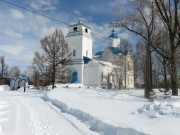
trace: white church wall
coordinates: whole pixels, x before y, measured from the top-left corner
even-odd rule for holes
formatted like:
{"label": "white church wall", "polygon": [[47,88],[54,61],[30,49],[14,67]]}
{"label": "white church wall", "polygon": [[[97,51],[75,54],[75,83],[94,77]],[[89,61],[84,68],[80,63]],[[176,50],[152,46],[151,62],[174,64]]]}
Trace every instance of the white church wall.
{"label": "white church wall", "polygon": [[99,87],[100,87],[100,72],[99,63],[97,62],[91,61],[87,64],[85,64],[84,69],[84,85],[88,86]]}
{"label": "white church wall", "polygon": [[[130,88],[134,88],[134,66],[133,61],[131,55],[127,54],[129,55],[125,56],[124,55],[125,61],[126,62],[123,64],[125,72],[124,70],[123,73],[124,71],[123,75],[124,74],[122,82],[123,83],[123,87]],[[127,65],[125,66],[124,64],[125,64]],[[126,78],[126,82],[125,80]]]}
{"label": "white church wall", "polygon": [[92,58],[92,42],[93,42],[91,38],[86,36],[83,36],[82,45],[83,43],[83,56],[85,56],[89,58]]}
{"label": "white church wall", "polygon": [[76,69],[78,80],[79,82],[83,84],[83,74],[84,64],[75,64],[72,66],[75,70]]}
{"label": "white church wall", "polygon": [[[114,72],[113,72],[115,67],[116,68],[118,67],[109,62],[106,62],[100,61],[100,65],[101,77],[101,87],[104,88],[109,89],[107,88],[111,87],[111,89],[112,89],[116,88],[117,82],[117,80],[115,78]],[[109,83],[108,80],[108,75],[109,77]],[[109,86],[110,84],[111,86]]]}
{"label": "white church wall", "polygon": [[[72,51],[72,59],[82,59],[83,58],[82,55],[82,37],[83,36],[80,35],[76,36],[66,37],[67,42],[70,50],[71,53]],[[73,51],[75,48],[75,56],[73,56]]]}
{"label": "white church wall", "polygon": [[76,69],[78,80],[79,82],[83,84],[84,80],[84,71],[83,56],[88,56],[86,57],[92,58],[92,43],[91,30],[80,22],[79,22],[75,25],[69,26],[69,30],[68,34],[66,38],[68,45],[70,49],[70,52],[72,52],[73,68]]}
{"label": "white church wall", "polygon": [[113,57],[113,55],[110,49],[106,48],[108,49],[105,49],[103,55],[102,56],[102,60],[105,61],[112,61]]}

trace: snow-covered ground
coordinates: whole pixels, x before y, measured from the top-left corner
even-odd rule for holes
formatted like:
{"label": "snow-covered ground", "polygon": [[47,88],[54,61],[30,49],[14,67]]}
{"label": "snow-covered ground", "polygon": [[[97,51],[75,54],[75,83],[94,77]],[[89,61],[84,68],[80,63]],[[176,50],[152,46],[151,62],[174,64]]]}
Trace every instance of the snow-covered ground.
{"label": "snow-covered ground", "polygon": [[179,127],[180,123],[180,96],[167,99],[162,98],[162,93],[158,93],[157,98],[154,102],[150,102],[146,99],[142,98],[144,94],[142,90],[128,90],[124,91],[110,90],[106,90],[98,88],[88,88],[81,85],[65,84],[67,85],[59,85],[53,90],[47,92],[29,89],[24,94],[23,90],[15,91],[3,91],[9,87],[0,86],[0,135],[24,135],[22,134],[31,135],[79,135],[143,135],[147,134],[152,135],[179,135],[180,131]]}

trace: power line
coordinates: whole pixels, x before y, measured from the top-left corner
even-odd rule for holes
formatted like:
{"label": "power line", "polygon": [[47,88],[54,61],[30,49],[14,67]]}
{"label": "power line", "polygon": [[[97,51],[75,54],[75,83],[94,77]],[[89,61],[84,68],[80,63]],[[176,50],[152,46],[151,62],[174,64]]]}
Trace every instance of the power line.
{"label": "power line", "polygon": [[37,12],[32,10],[18,5],[4,0],[0,0],[1,1],[6,3],[17,7],[28,11],[39,15],[52,20],[63,24],[66,25],[70,25],[66,23],[53,18],[43,14]]}
{"label": "power line", "polygon": [[[69,26],[69,24],[65,22],[55,19],[46,15],[40,13],[32,10],[24,7],[22,6],[20,6],[16,4],[9,2],[5,0],[0,0],[1,1],[3,2],[11,5],[22,9],[33,13],[44,17],[57,22],[65,25]],[[106,37],[93,33],[91,34],[94,35],[98,36],[102,38],[106,38]]]}

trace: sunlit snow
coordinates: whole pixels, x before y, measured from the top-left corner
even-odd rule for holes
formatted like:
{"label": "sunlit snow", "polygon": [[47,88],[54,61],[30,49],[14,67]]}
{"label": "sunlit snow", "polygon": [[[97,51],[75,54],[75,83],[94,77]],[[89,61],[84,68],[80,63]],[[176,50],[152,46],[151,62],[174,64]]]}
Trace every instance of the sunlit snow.
{"label": "sunlit snow", "polygon": [[37,90],[32,87],[33,89],[28,88],[24,94],[23,89],[16,91],[10,91],[8,86],[0,86],[0,135],[76,135],[147,135],[145,134],[153,135],[179,135],[180,133],[179,127],[180,123],[180,97],[173,97],[166,99],[163,98],[163,93],[157,92],[157,97],[153,103],[143,97],[144,93],[143,90],[107,90],[99,88],[94,88],[92,87],[88,88],[82,85],[74,84],[57,84],[55,90]]}

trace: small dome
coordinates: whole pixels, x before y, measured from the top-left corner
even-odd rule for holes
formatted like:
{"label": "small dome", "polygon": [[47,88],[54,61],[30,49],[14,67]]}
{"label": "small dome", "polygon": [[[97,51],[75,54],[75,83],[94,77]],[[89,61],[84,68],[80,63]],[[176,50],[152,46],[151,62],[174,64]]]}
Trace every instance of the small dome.
{"label": "small dome", "polygon": [[115,32],[114,28],[113,27],[112,34],[107,38],[113,38],[118,39],[118,36]]}

